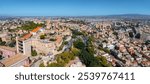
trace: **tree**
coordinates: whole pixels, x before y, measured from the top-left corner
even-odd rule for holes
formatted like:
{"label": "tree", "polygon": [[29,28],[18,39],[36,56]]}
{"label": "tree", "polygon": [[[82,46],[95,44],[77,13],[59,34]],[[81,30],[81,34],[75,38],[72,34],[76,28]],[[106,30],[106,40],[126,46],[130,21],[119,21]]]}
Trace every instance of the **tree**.
{"label": "tree", "polygon": [[137,32],[135,28],[136,27],[131,27],[134,34],[138,33]]}
{"label": "tree", "polygon": [[117,36],[118,34],[119,33],[114,31],[113,34]]}
{"label": "tree", "polygon": [[74,47],[79,48],[77,49],[81,49],[85,48],[85,44],[83,43],[81,39],[76,39],[78,40],[73,43]]}
{"label": "tree", "polygon": [[140,39],[141,35],[142,34],[138,33],[135,35],[135,38]]}
{"label": "tree", "polygon": [[104,43],[108,43],[108,41],[106,40],[101,41]]}
{"label": "tree", "polygon": [[80,35],[84,35],[84,33],[77,30],[72,30],[73,35],[78,35],[76,36]]}
{"label": "tree", "polygon": [[61,63],[52,63],[47,66],[49,67],[63,67],[65,66]]}
{"label": "tree", "polygon": [[64,45],[67,45],[68,43],[68,41],[66,41],[65,40]]}
{"label": "tree", "polygon": [[92,42],[92,41],[96,40],[94,38],[94,36],[90,36],[88,39],[88,41]]}
{"label": "tree", "polygon": [[86,49],[89,53],[89,54],[93,55],[94,53],[94,47],[87,47]]}
{"label": "tree", "polygon": [[45,63],[42,63],[38,66],[41,67],[45,67],[44,64]]}
{"label": "tree", "polygon": [[106,57],[102,56],[97,56],[96,58],[100,63],[102,66],[106,67],[110,67],[111,65],[112,64],[108,63]]}
{"label": "tree", "polygon": [[31,50],[31,55],[33,56],[37,56],[37,51],[35,50]]}
{"label": "tree", "polygon": [[0,38],[0,42],[2,42],[2,38]]}
{"label": "tree", "polygon": [[30,31],[39,26],[41,27],[45,25],[43,24],[37,24],[32,21],[26,21],[26,23],[20,27],[16,28],[19,29]]}
{"label": "tree", "polygon": [[52,38],[48,41],[56,41],[56,39]]}
{"label": "tree", "polygon": [[108,62],[107,64],[107,61],[105,57],[100,57],[102,58],[98,57],[94,57],[94,56],[89,54],[87,51],[83,50],[81,53],[81,55],[79,57],[82,62],[83,63],[88,67],[102,67],[102,66],[106,67],[111,66]]}
{"label": "tree", "polygon": [[59,54],[59,55],[56,60],[57,60],[58,63],[62,63],[63,64],[64,63],[65,64],[69,62],[68,54],[67,52],[65,56],[63,52],[62,54]]}
{"label": "tree", "polygon": [[134,36],[133,32],[129,32],[129,35],[132,39]]}
{"label": "tree", "polygon": [[90,63],[89,67],[103,67],[103,65],[96,59]]}
{"label": "tree", "polygon": [[[86,43],[86,47],[85,45],[82,41],[83,40],[79,39],[75,42],[74,41],[74,46],[81,51],[79,55],[79,57],[82,63],[83,63],[88,67],[100,67],[104,66],[101,62],[100,60],[95,57],[94,56],[94,47],[92,43],[93,39],[92,41],[92,38],[88,38],[87,42]],[[79,47],[80,42],[82,42],[84,45],[85,46],[81,45]]]}
{"label": "tree", "polygon": [[75,55],[73,56],[79,56],[81,53],[79,49],[75,48],[71,48],[71,52]]}
{"label": "tree", "polygon": [[45,39],[45,35],[40,35],[40,39]]}
{"label": "tree", "polygon": [[67,60],[73,60],[74,58],[74,57],[73,53],[68,52],[64,52],[60,54],[59,53],[60,58],[66,62],[64,63],[68,63],[69,61]]}
{"label": "tree", "polygon": [[110,50],[107,48],[103,48],[103,51],[107,53],[110,53]]}
{"label": "tree", "polygon": [[0,60],[4,59],[3,58],[3,57],[4,56],[0,55]]}
{"label": "tree", "polygon": [[15,47],[16,43],[15,39],[14,41],[13,39],[9,45],[9,47]]}
{"label": "tree", "polygon": [[4,46],[6,43],[6,42],[1,39],[3,38],[0,38],[0,45]]}
{"label": "tree", "polygon": [[73,33],[72,38],[76,38],[76,34],[75,36]]}
{"label": "tree", "polygon": [[116,44],[115,46],[115,49],[118,50],[119,50],[119,48]]}
{"label": "tree", "polygon": [[83,63],[87,66],[89,66],[93,59],[93,58],[86,50],[82,50],[82,51],[79,57],[82,63]]}
{"label": "tree", "polygon": [[4,46],[6,43],[7,42],[4,41],[0,42],[0,45]]}
{"label": "tree", "polygon": [[145,45],[149,45],[150,44],[150,40],[146,40],[148,41],[145,41]]}
{"label": "tree", "polygon": [[56,63],[52,63],[47,66],[49,67],[62,67],[69,63],[70,60],[74,60],[75,58],[74,54],[70,52],[64,52],[60,54],[59,53],[56,57],[56,61],[58,61]]}

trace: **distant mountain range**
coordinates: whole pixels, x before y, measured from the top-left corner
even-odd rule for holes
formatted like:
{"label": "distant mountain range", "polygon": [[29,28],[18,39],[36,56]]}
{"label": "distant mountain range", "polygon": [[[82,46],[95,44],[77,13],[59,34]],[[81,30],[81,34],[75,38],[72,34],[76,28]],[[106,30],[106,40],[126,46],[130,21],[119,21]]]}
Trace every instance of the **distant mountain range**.
{"label": "distant mountain range", "polygon": [[107,15],[110,16],[150,16],[150,15],[138,14],[117,14],[113,15]]}
{"label": "distant mountain range", "polygon": [[136,19],[150,19],[150,15],[138,14],[122,14],[118,15],[111,15],[105,16],[103,17],[112,18],[122,18],[125,19],[123,18]]}
{"label": "distant mountain range", "polygon": [[[81,19],[79,18],[86,19],[139,19],[146,20],[150,20],[150,15],[136,14],[120,14],[116,15],[103,15],[97,16],[99,15],[95,16],[75,16],[71,18],[76,18]],[[70,15],[70,17],[71,17],[71,16]],[[66,18],[67,18],[67,17],[66,16]]]}

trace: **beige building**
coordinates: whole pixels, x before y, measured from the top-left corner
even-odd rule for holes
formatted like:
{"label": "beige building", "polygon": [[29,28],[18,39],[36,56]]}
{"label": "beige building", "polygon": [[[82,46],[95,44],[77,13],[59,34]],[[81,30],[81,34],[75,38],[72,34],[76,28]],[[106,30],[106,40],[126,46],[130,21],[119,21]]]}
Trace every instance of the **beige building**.
{"label": "beige building", "polygon": [[50,53],[54,53],[54,51],[56,48],[55,42],[43,41],[45,40],[32,39],[32,43],[31,44],[35,50],[39,53],[49,54]]}
{"label": "beige building", "polygon": [[17,47],[16,45],[17,49],[17,53],[20,53],[27,56],[31,56],[31,39],[25,39],[27,40],[23,39],[18,39],[18,36],[16,39],[16,43]]}

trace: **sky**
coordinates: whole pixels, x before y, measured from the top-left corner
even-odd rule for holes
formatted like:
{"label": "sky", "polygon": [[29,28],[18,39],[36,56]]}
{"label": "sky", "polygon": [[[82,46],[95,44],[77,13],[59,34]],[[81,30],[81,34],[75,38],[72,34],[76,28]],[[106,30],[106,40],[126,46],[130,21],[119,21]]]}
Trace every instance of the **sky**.
{"label": "sky", "polygon": [[150,0],[0,0],[0,15],[13,16],[87,16],[102,15],[106,15],[123,14],[143,14],[150,15]]}

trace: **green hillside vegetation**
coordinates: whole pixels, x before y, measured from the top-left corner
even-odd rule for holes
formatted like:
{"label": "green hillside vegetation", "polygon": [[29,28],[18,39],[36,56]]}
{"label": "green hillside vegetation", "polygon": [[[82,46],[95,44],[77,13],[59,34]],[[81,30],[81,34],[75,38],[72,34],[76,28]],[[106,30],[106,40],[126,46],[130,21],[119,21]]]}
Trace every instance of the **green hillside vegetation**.
{"label": "green hillside vegetation", "polygon": [[37,24],[32,21],[27,21],[29,22],[25,22],[27,23],[23,25],[22,26],[17,28],[18,29],[30,31],[39,26],[41,26],[41,27],[45,25],[43,24]]}
{"label": "green hillside vegetation", "polygon": [[108,60],[104,57],[102,56],[100,56],[94,57],[94,46],[92,44],[92,39],[88,39],[87,44],[86,42],[86,47],[85,44],[81,41],[83,40],[79,39],[78,40],[74,42],[74,47],[80,50],[81,52],[79,55],[79,57],[82,62],[83,63],[88,67],[108,67],[112,65],[106,61]]}

